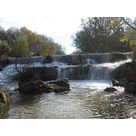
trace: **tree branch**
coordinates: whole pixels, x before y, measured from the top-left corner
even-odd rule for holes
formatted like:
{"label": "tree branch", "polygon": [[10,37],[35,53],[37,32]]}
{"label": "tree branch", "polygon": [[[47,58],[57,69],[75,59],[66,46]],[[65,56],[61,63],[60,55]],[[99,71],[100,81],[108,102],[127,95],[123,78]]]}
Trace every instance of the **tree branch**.
{"label": "tree branch", "polygon": [[134,30],[136,31],[136,28],[129,23],[129,22],[124,19],[124,17],[121,17],[122,20],[130,27]]}

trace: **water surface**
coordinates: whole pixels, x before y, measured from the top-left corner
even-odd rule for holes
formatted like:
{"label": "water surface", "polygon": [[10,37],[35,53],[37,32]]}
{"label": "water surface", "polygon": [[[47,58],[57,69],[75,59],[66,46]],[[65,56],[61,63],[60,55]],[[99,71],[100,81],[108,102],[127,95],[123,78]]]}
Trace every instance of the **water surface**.
{"label": "water surface", "polygon": [[120,87],[117,87],[118,91],[114,93],[107,93],[103,91],[104,88],[110,86],[112,82],[103,80],[99,81],[94,81],[87,80],[83,81],[70,81],[71,87],[71,91],[68,93],[57,94],[53,93],[48,93],[35,96],[22,96],[16,92],[15,94],[11,95],[11,98],[12,102],[7,113],[3,115],[1,115],[1,118],[13,118],[34,119],[38,118],[43,119],[75,119],[80,118],[78,119],[89,118],[107,118],[111,119],[122,118],[131,118],[135,116],[136,106],[136,98],[130,95],[128,95],[124,93],[124,89]]}

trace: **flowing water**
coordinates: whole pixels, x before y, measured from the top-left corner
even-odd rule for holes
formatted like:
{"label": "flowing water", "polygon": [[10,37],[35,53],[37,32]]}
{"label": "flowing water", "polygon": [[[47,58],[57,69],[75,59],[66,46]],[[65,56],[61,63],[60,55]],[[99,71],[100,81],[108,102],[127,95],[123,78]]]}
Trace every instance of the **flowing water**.
{"label": "flowing water", "polygon": [[103,63],[99,64],[95,63],[95,60],[91,61],[88,59],[85,66],[82,70],[87,66],[87,70],[83,73],[88,75],[83,76],[81,73],[81,76],[77,76],[78,80],[73,80],[74,76],[71,75],[77,71],[76,66],[70,65],[72,66],[59,62],[54,62],[51,64],[34,63],[32,66],[38,67],[39,66],[58,66],[58,79],[67,78],[71,78],[70,83],[71,91],[68,93],[62,93],[58,94],[54,93],[44,93],[39,95],[33,96],[23,96],[16,91],[14,91],[17,87],[17,83],[13,81],[12,76],[16,73],[14,65],[10,65],[3,69],[0,73],[0,84],[6,84],[10,89],[11,103],[9,109],[5,113],[0,115],[1,118],[37,118],[58,119],[62,119],[89,118],[136,118],[136,99],[134,96],[126,94],[123,87],[116,87],[117,91],[113,93],[108,93],[104,92],[104,88],[111,86],[110,74],[115,68],[124,63],[131,61],[130,59],[113,63]]}

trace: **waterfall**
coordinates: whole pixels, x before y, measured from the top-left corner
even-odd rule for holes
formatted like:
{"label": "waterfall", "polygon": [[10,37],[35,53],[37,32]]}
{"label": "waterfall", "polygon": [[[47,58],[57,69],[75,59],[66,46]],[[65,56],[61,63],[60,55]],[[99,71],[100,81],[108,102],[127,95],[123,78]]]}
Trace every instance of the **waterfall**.
{"label": "waterfall", "polygon": [[91,64],[95,64],[96,63],[95,60],[88,58],[86,58],[86,63],[87,65]]}
{"label": "waterfall", "polygon": [[[73,56],[75,57],[69,55],[63,56],[62,57],[63,62],[61,62],[61,56],[57,57],[59,58],[59,62],[57,59],[51,63],[46,64],[42,63],[43,58],[41,57],[32,59],[33,61],[34,63],[29,64],[29,65],[29,67],[51,67],[56,66],[58,74],[58,79],[61,79],[66,78],[70,80],[106,80],[110,79],[110,75],[113,70],[122,64],[126,63],[131,61],[131,59],[126,59],[128,58],[128,56],[127,52],[126,54],[122,53],[121,55],[123,54],[123,58],[127,58],[123,60],[121,58],[116,61],[113,62],[112,60],[116,60],[116,54],[103,53],[100,54],[89,54],[80,55],[80,58],[82,58],[82,60],[80,64],[76,63],[76,59],[78,62],[78,56]],[[11,77],[17,73],[16,69],[14,64],[11,64],[7,66],[1,71],[0,72],[0,83],[9,83],[11,80],[10,76]],[[24,59],[20,60],[20,63],[21,63],[25,62],[26,63],[24,64],[18,64],[18,68],[22,69],[20,67],[27,66],[26,62],[29,61],[25,58],[25,61]],[[64,62],[67,60],[67,56],[69,58],[69,62],[67,63]],[[70,63],[70,60],[75,61],[75,62]],[[124,57],[126,55],[127,57]],[[36,61],[35,63],[34,60]],[[101,61],[100,59],[101,57]],[[30,61],[30,58],[29,59]]]}
{"label": "waterfall", "polygon": [[126,60],[113,63],[108,63],[96,64],[92,67],[90,69],[90,75],[89,76],[90,80],[106,80],[111,78],[111,75],[110,75],[113,70],[123,64],[129,62],[131,62],[131,59],[128,59]]}
{"label": "waterfall", "polygon": [[68,65],[65,67],[58,68],[58,79],[61,79],[66,78],[70,80],[109,80],[111,78],[111,74],[113,70],[122,64],[126,63],[131,61],[131,59],[126,60],[112,63],[106,63],[96,64],[84,65],[68,66]]}

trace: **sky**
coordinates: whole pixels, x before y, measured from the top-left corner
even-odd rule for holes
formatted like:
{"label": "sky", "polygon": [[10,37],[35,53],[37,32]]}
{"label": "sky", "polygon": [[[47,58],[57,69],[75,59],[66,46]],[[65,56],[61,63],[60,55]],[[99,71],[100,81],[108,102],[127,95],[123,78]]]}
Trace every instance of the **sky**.
{"label": "sky", "polygon": [[[12,26],[15,27],[19,28],[25,26],[29,29],[40,34],[43,34],[49,37],[50,37],[56,42],[60,44],[64,47],[66,54],[71,54],[74,50],[75,52],[75,48],[76,47],[72,46],[73,41],[71,37],[79,30],[81,29],[80,25],[81,23],[81,19],[84,19],[88,17],[101,16],[122,16],[119,11],[120,11],[120,5],[118,0],[114,0],[113,2],[109,3],[108,0],[102,0],[98,2],[98,0],[95,0],[95,3],[90,0],[0,0],[0,26],[5,27],[3,28],[7,29]],[[104,2],[108,4],[105,8],[102,5]],[[109,11],[113,9],[112,8],[114,9],[114,13],[109,13]],[[125,8],[129,5],[128,4],[122,6]],[[132,9],[135,8],[133,3],[132,8]],[[99,14],[102,12],[104,14]],[[110,6],[112,5],[113,7]],[[116,11],[115,9],[116,6]]]}

